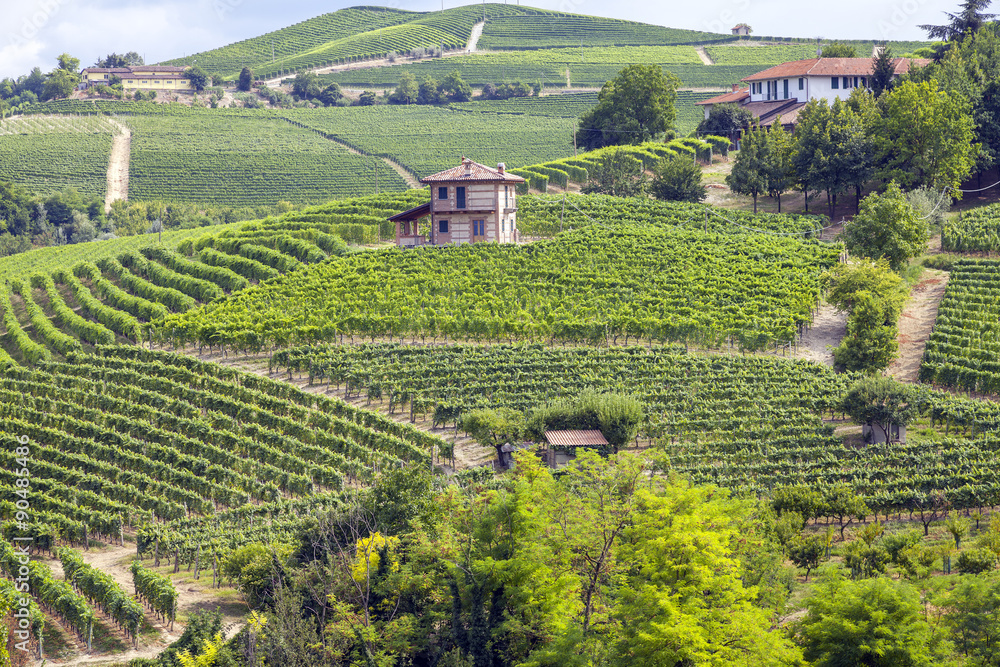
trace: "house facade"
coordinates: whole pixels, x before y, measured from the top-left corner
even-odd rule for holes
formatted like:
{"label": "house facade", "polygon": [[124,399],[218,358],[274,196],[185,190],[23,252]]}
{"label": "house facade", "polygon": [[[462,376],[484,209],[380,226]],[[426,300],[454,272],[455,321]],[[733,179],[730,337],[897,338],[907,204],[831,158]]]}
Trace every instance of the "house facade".
{"label": "house facade", "polygon": [[[757,118],[762,126],[769,126],[780,117],[783,125],[794,127],[799,110],[810,100],[822,99],[830,103],[837,99],[847,99],[856,88],[869,89],[873,68],[873,60],[869,58],[813,58],[781,64],[743,79],[747,86],[742,88],[735,86],[732,92],[696,103],[703,107],[706,120],[715,104],[735,103],[745,107]],[[912,65],[923,66],[930,62],[925,59],[914,59],[894,58],[894,76],[905,74]]]}
{"label": "house facade", "polygon": [[[482,242],[515,243],[520,239],[516,224],[516,187],[526,179],[506,172],[505,164],[501,163],[494,169],[463,157],[460,165],[419,180],[430,187],[432,201],[388,218],[396,225],[396,244],[402,248],[426,245],[454,245]],[[420,220],[430,217],[426,234],[419,230]]]}
{"label": "house facade", "polygon": [[82,87],[87,88],[97,85],[109,85],[112,76],[117,76],[122,82],[124,89],[139,90],[194,90],[194,86],[183,75],[186,67],[164,66],[135,66],[131,67],[105,68],[87,68],[82,71]]}

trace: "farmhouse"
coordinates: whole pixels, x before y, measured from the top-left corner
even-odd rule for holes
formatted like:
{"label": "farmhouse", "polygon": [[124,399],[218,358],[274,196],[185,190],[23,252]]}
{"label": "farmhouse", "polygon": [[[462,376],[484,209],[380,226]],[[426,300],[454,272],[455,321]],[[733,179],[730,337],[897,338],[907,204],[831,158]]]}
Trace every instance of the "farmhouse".
{"label": "farmhouse", "polygon": [[[459,166],[422,178],[420,182],[431,186],[431,201],[388,218],[396,224],[396,244],[401,247],[411,247],[425,245],[453,245],[481,242],[515,243],[519,238],[516,222],[516,186],[526,181],[522,178],[506,172],[505,164],[501,163],[494,169],[463,157]],[[419,220],[430,216],[429,235],[421,234],[418,228]]]}
{"label": "farmhouse", "polygon": [[[757,118],[762,126],[771,126],[780,116],[782,124],[788,128],[794,128],[798,113],[809,100],[823,99],[830,103],[837,99],[847,99],[855,88],[868,88],[873,69],[873,58],[813,58],[781,64],[742,79],[749,85],[741,88],[734,85],[731,92],[696,103],[703,107],[706,120],[715,104],[735,103],[745,107]],[[907,72],[912,65],[924,66],[930,62],[925,59],[913,59],[895,58],[893,62],[895,77]]]}
{"label": "farmhouse", "polygon": [[142,66],[110,68],[87,68],[82,71],[82,83],[81,87],[86,88],[100,84],[109,85],[112,76],[119,77],[125,89],[164,90],[193,90],[194,86],[183,75],[186,67],[164,66]]}

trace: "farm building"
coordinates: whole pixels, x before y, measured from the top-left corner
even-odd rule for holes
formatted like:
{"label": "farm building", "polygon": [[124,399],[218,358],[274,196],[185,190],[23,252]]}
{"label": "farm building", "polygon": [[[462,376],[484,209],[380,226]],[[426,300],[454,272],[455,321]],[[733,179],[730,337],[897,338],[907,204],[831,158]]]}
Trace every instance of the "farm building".
{"label": "farm building", "polygon": [[94,67],[82,69],[82,89],[101,84],[109,86],[112,76],[118,77],[121,81],[124,89],[161,90],[193,90],[194,86],[183,75],[186,67],[164,66],[150,66],[141,65],[129,67],[103,68]]}
{"label": "farm building", "polygon": [[[809,100],[823,99],[830,103],[837,99],[847,99],[855,88],[868,88],[869,80],[873,72],[873,63],[871,58],[812,58],[778,65],[743,79],[750,86],[741,88],[734,85],[731,92],[695,103],[703,107],[706,120],[715,104],[735,103],[747,108],[760,122],[761,126],[771,126],[779,117],[784,126],[790,129],[794,127],[798,113]],[[893,62],[896,77],[908,72],[911,65],[923,66],[931,62],[925,59],[913,59],[895,58]]]}
{"label": "farm building", "polygon": [[557,430],[544,432],[547,448],[543,455],[545,460],[550,468],[556,468],[564,466],[577,456],[578,448],[600,448],[610,445],[600,430]]}
{"label": "farm building", "polygon": [[[516,187],[526,180],[507,172],[502,162],[494,169],[463,157],[459,166],[423,178],[420,182],[431,186],[431,201],[388,218],[396,224],[396,244],[402,248],[426,245],[454,245],[481,242],[516,243],[519,235],[516,225]],[[419,221],[430,216],[429,234],[420,233]]]}
{"label": "farm building", "polygon": [[732,34],[738,36],[747,36],[751,34],[752,29],[747,23],[741,23],[731,28]]}

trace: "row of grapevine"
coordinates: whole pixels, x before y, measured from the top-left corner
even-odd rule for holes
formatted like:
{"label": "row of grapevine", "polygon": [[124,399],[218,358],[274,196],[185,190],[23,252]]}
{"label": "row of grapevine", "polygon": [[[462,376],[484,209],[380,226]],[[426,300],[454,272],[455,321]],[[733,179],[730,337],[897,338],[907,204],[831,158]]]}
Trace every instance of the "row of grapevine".
{"label": "row of grapevine", "polygon": [[143,619],[142,607],[135,599],[127,595],[110,575],[85,563],[80,553],[66,547],[58,549],[57,554],[61,562],[66,580],[72,582],[73,587],[99,608],[122,629],[127,637],[132,639],[134,645],[138,646],[138,632]]}
{"label": "row of grapevine", "polygon": [[946,220],[942,230],[941,239],[942,250],[956,252],[1000,252],[1000,204],[994,204],[961,212],[957,217]]}
{"label": "row of grapevine", "polygon": [[170,579],[144,567],[140,561],[133,561],[129,568],[132,574],[136,597],[148,605],[152,611],[166,621],[170,621],[172,627],[176,616],[178,595],[176,589]]}

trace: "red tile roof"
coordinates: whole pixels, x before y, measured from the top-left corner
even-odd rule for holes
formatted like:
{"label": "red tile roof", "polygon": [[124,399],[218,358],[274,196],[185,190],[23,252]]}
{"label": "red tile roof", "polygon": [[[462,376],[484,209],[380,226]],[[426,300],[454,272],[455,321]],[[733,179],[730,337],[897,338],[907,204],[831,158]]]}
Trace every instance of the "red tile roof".
{"label": "red tile roof", "polygon": [[425,203],[389,217],[389,221],[412,221],[429,215],[431,211],[431,202],[425,202]]}
{"label": "red tile roof", "polygon": [[[783,78],[806,76],[869,76],[873,73],[872,58],[813,58],[785,63],[768,69],[743,79],[743,81],[758,81]],[[894,58],[894,70],[897,75],[904,74],[909,70],[911,63],[921,66],[927,65],[930,61],[926,59],[914,59]]]}
{"label": "red tile roof", "polygon": [[737,103],[749,97],[749,88],[742,88],[736,91],[730,92],[711,98],[696,103],[696,105],[711,105],[729,103]]}
{"label": "red tile roof", "polygon": [[488,167],[463,157],[461,165],[445,170],[419,180],[423,183],[448,182],[463,181],[481,181],[522,183],[526,180],[519,176]]}
{"label": "red tile roof", "polygon": [[572,447],[581,446],[597,446],[610,444],[599,430],[562,430],[560,431],[545,431],[545,440],[551,445],[556,446],[568,446]]}
{"label": "red tile roof", "polygon": [[153,66],[140,65],[131,67],[133,72],[182,72],[188,68],[177,66]]}
{"label": "red tile roof", "polygon": [[805,103],[800,103],[781,108],[776,112],[772,112],[771,114],[760,119],[761,126],[770,127],[780,118],[783,126],[796,124],[799,113],[806,105]]}

